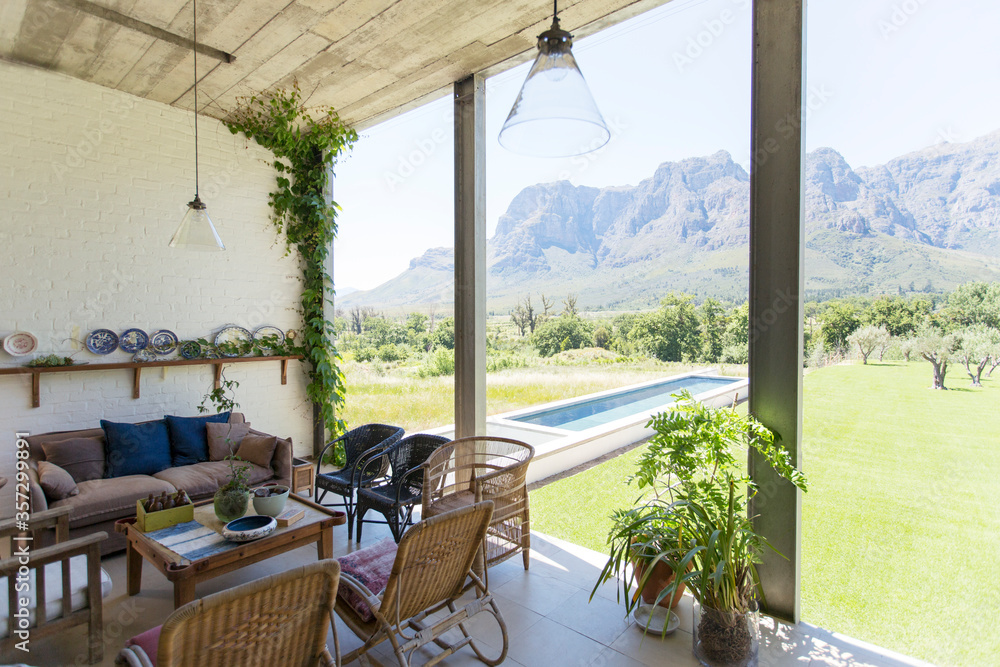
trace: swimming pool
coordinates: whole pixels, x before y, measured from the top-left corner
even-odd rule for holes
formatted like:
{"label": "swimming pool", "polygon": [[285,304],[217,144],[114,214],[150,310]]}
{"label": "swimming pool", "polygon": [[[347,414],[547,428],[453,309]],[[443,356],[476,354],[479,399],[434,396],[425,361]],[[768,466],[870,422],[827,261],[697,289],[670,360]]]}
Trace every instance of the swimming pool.
{"label": "swimming pool", "polygon": [[648,414],[652,410],[673,402],[673,396],[686,388],[694,396],[733,384],[740,378],[685,376],[625,390],[588,399],[577,398],[569,405],[544,409],[507,418],[517,422],[559,428],[574,431],[582,431],[640,413]]}
{"label": "swimming pool", "polygon": [[[748,385],[747,378],[713,375],[714,368],[700,373],[689,373],[545,404],[487,417],[486,434],[520,440],[535,446],[535,455],[527,471],[528,483],[552,476],[642,440],[654,433],[645,427],[651,416],[670,408],[676,400],[671,395],[687,387],[697,401],[714,408],[729,406],[746,400]],[[426,432],[452,437],[455,433],[454,424]]]}

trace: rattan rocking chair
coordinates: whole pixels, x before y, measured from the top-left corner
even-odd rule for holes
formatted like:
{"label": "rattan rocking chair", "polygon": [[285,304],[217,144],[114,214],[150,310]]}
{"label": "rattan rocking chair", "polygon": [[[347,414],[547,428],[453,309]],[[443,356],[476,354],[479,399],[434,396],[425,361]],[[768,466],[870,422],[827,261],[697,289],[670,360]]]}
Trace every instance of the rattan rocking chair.
{"label": "rattan rocking chair", "polygon": [[[358,659],[362,665],[369,665],[367,652],[388,639],[400,667],[409,667],[413,653],[431,642],[444,650],[425,664],[434,664],[468,644],[481,662],[492,666],[503,662],[509,649],[505,622],[485,580],[475,575],[470,568],[481,551],[492,511],[492,502],[483,502],[418,522],[401,538],[384,591],[378,596],[345,570],[341,578],[341,597],[349,590],[363,603],[361,611],[342,601],[335,608],[342,621],[365,643],[343,657],[344,665]],[[490,613],[498,623],[502,637],[502,649],[497,657],[487,657],[466,629],[465,622],[480,612]],[[457,626],[464,637],[455,644],[447,643],[441,636]],[[474,597],[461,599],[468,590],[474,590]],[[365,620],[362,612],[370,612],[371,620]],[[442,619],[437,612],[448,611]]]}
{"label": "rattan rocking chair", "polygon": [[[499,437],[484,436],[456,439],[437,451],[427,460],[422,497],[421,519],[425,519],[457,508],[490,499],[495,506],[487,537],[485,566],[490,567],[511,557],[521,550],[524,568],[529,569],[530,535],[530,520],[527,489],[525,481],[528,466],[534,454],[534,447],[521,441]],[[477,573],[483,569],[477,565]]]}
{"label": "rattan rocking chair", "polygon": [[155,653],[155,667],[215,667],[234,665],[242,667],[307,667],[339,665],[325,646],[328,632],[332,627],[336,654],[339,655],[338,638],[332,616],[340,574],[340,563],[330,558],[247,583],[191,602],[174,611],[161,626],[131,639],[117,657],[116,664],[131,667],[153,667],[149,652]]}

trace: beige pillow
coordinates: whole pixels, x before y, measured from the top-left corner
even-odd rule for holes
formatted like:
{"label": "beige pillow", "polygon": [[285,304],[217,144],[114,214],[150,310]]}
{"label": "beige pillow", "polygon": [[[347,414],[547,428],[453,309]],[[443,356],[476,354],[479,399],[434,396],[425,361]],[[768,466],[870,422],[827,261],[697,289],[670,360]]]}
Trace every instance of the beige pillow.
{"label": "beige pillow", "polygon": [[237,453],[238,457],[262,467],[269,468],[277,445],[277,436],[249,434],[243,438]]}
{"label": "beige pillow", "polygon": [[105,468],[105,450],[103,437],[71,438],[65,440],[42,442],[41,447],[45,456],[45,460],[63,469],[77,483],[85,481],[104,478]]}
{"label": "beige pillow", "polygon": [[48,461],[39,461],[38,466],[39,483],[48,500],[55,501],[78,495],[79,490],[72,476],[64,469]]}
{"label": "beige pillow", "polygon": [[[250,432],[250,422],[236,424],[230,423],[206,423],[206,432],[209,460],[214,461],[222,460],[227,456],[237,451],[243,438]],[[231,443],[231,450],[227,438]]]}

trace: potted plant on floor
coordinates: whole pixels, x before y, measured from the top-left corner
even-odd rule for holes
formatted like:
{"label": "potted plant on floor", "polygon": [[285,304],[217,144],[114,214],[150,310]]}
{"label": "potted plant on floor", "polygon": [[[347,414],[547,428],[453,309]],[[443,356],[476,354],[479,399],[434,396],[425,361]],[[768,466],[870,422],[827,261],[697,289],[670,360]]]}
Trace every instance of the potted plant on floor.
{"label": "potted plant on floor", "polygon": [[[695,600],[693,638],[695,655],[703,665],[756,665],[759,637],[757,622],[758,602],[764,599],[755,567],[769,543],[754,530],[747,502],[759,491],[742,464],[748,448],[753,448],[780,476],[805,491],[806,478],[794,467],[787,451],[775,442],[775,435],[753,417],[740,415],[735,409],[709,409],[684,391],[673,410],[656,415],[649,424],[656,432],[640,459],[632,482],[653,494],[634,507],[615,513],[615,523],[609,534],[609,558],[594,589],[623,571],[628,559],[638,558],[648,565],[665,562],[675,575],[657,595],[658,600],[672,599],[685,584]],[[637,581],[634,573],[623,581],[629,613],[639,602],[628,595],[633,582],[641,589],[648,582],[650,567],[644,567]]]}

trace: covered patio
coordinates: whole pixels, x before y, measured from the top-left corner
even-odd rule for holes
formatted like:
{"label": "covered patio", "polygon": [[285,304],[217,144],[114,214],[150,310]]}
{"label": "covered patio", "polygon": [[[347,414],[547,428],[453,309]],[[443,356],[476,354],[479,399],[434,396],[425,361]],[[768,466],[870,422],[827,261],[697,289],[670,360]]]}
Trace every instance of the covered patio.
{"label": "covered patio", "polygon": [[[485,432],[486,215],[485,210],[485,78],[532,58],[536,37],[552,20],[548,1],[296,0],[282,4],[241,0],[199,6],[197,45],[190,42],[192,7],[188,0],[154,3],[77,0],[15,0],[0,7],[0,76],[5,145],[0,158],[7,187],[0,238],[13,280],[3,291],[4,332],[32,330],[45,353],[74,354],[88,330],[172,327],[184,338],[197,337],[228,322],[300,328],[298,266],[273,239],[266,199],[275,177],[265,150],[236,138],[211,117],[202,121],[202,188],[228,250],[207,260],[166,247],[195,180],[192,156],[192,45],[199,51],[199,110],[216,119],[226,117],[237,97],[297,82],[313,105],[333,105],[345,121],[360,130],[438,97],[453,96],[455,107],[455,409],[457,437]],[[777,433],[797,464],[801,463],[803,188],[804,1],[754,0],[754,22],[750,263],[750,410]],[[599,555],[537,535],[529,572],[510,560],[489,573],[511,628],[510,664],[695,664],[690,647],[690,620],[663,642],[629,627],[610,587],[586,604],[602,562]],[[171,414],[191,415],[211,380],[204,368],[185,367],[148,375],[142,395],[120,371],[104,370],[86,378],[53,374],[40,389],[13,375],[0,383],[0,424],[5,432],[0,475],[14,478],[14,432],[42,432],[93,426],[99,418],[134,422]],[[771,615],[793,624],[769,621],[773,630],[763,641],[762,664],[915,664],[799,622],[800,494],[751,459],[750,471],[764,491],[756,502],[758,528],[787,559],[769,558],[760,569]],[[257,428],[292,437],[299,457],[316,453],[325,438],[307,398],[305,365],[293,365],[287,378],[262,365],[243,364],[226,372],[241,384],[242,409]],[[162,622],[170,610],[169,590],[152,570],[146,573],[141,597],[124,595],[124,557],[104,561],[116,588],[105,604],[105,664],[110,664],[123,639]],[[579,38],[663,4],[665,0],[580,0],[560,6],[561,25]],[[309,546],[275,562],[267,562],[212,580],[199,594],[226,588],[317,557]],[[80,653],[75,634],[35,645],[28,664],[77,664]],[[0,490],[1,517],[13,514],[14,487]],[[347,540],[337,541],[335,556],[350,550]],[[466,664],[461,653],[444,664]],[[4,368],[20,363],[4,356]]]}

